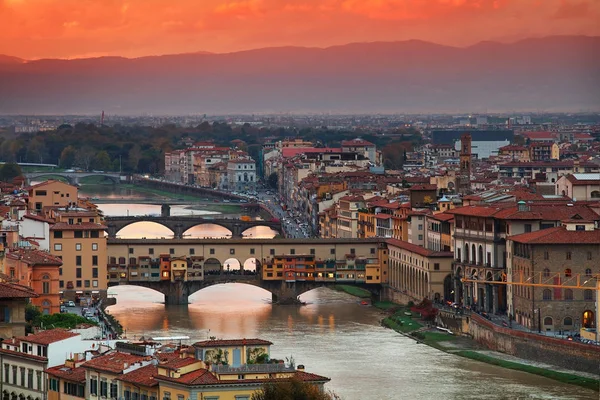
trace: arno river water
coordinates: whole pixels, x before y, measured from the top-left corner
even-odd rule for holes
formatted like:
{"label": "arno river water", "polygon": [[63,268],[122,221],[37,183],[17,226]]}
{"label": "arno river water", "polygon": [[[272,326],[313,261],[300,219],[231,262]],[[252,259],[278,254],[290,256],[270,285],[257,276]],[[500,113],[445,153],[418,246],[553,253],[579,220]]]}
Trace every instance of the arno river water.
{"label": "arno river water", "polygon": [[[263,338],[273,342],[271,354],[274,358],[294,357],[297,363],[304,364],[308,371],[327,376],[333,379],[326,386],[346,400],[383,399],[598,399],[598,393],[533,375],[504,369],[454,356],[415,342],[379,325],[382,314],[372,307],[362,306],[351,296],[326,289],[318,289],[307,293],[301,298],[309,304],[303,307],[289,306],[275,306],[268,303],[269,294],[260,288],[238,284],[228,284],[209,287],[191,296],[188,306],[165,306],[162,295],[149,289],[125,286],[110,289],[109,293],[116,297],[117,305],[110,307],[110,312],[118,318],[126,330],[127,337],[190,336],[192,342],[214,336],[221,338]],[[129,213],[141,214],[156,213],[156,209],[134,204],[136,196],[132,196],[132,204],[100,205],[107,215]],[[138,226],[130,232],[135,237],[152,236],[145,226]],[[102,197],[104,193],[97,193],[94,197]]]}

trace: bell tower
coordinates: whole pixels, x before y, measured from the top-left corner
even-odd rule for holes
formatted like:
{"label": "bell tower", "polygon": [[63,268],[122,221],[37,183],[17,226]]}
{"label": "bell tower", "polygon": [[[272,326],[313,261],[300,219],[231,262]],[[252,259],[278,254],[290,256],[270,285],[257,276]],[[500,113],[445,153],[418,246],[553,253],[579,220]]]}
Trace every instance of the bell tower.
{"label": "bell tower", "polygon": [[466,133],[461,136],[460,163],[459,183],[458,188],[459,193],[464,194],[470,191],[471,170],[472,154],[472,143],[471,134]]}

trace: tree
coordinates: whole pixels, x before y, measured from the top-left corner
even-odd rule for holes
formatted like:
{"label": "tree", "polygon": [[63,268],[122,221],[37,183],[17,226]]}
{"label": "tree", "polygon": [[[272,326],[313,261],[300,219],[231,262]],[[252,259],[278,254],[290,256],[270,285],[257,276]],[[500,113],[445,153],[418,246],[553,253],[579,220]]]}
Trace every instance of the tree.
{"label": "tree", "polygon": [[5,163],[0,168],[0,181],[10,182],[17,177],[22,176],[22,171],[19,165],[14,163]]}
{"label": "tree", "polygon": [[79,150],[75,158],[75,161],[78,166],[82,168],[86,171],[90,171],[90,166],[94,158],[94,151],[91,147],[87,146]]}
{"label": "tree", "polygon": [[271,174],[270,174],[267,181],[269,186],[275,189],[277,189],[278,183],[278,177],[277,173],[273,173]]}
{"label": "tree", "polygon": [[251,399],[254,400],[339,400],[340,398],[336,395],[334,393],[322,391],[319,387],[310,383],[295,378],[293,379],[277,382],[271,382],[267,383],[259,390],[252,395]]}
{"label": "tree", "polygon": [[62,151],[60,157],[60,166],[63,168],[71,168],[74,164],[77,153],[77,152],[74,147],[70,146],[66,146]]}
{"label": "tree", "polygon": [[94,170],[99,170],[103,171],[110,170],[112,166],[112,163],[110,157],[106,151],[104,150],[103,150],[96,154],[92,163],[92,166]]}

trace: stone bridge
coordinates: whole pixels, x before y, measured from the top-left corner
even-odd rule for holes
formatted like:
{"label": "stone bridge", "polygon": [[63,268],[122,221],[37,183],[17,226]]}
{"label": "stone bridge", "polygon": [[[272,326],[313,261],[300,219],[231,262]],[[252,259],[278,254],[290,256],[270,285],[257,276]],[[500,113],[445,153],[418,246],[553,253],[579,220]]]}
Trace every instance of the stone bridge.
{"label": "stone bridge", "polygon": [[[108,287],[123,285],[134,285],[149,288],[164,294],[165,298],[165,304],[181,305],[189,303],[188,299],[190,295],[198,291],[211,286],[219,284],[234,283],[241,283],[256,286],[266,290],[271,293],[272,301],[282,304],[291,304],[297,302],[298,296],[311,290],[322,287],[330,287],[338,284],[334,281],[301,281],[289,282],[278,280],[265,280],[261,279],[259,274],[253,275],[230,275],[225,273],[220,275],[206,275],[203,280],[181,281],[172,282],[167,280],[163,281],[135,280],[123,280],[119,282],[109,282]],[[369,291],[375,296],[379,296],[381,285],[349,283],[344,283],[347,285],[356,286]]]}
{"label": "stone bridge", "polygon": [[182,239],[184,232],[193,227],[205,224],[214,224],[226,228],[231,232],[232,238],[242,238],[244,230],[259,226],[267,226],[281,234],[282,230],[281,222],[277,221],[265,221],[261,220],[245,221],[234,219],[204,218],[196,216],[141,216],[135,217],[123,216],[121,217],[105,217],[105,224],[107,228],[109,238],[116,238],[119,231],[129,225],[138,222],[154,222],[164,226],[171,230],[174,234],[174,239]]}
{"label": "stone bridge", "polygon": [[105,177],[113,181],[113,183],[117,184],[122,182],[122,178],[126,178],[126,176],[119,173],[101,172],[57,172],[47,171],[45,172],[37,172],[27,173],[23,174],[25,178],[25,182],[28,186],[32,181],[54,176],[59,176],[65,178],[70,184],[75,185],[79,184],[80,180],[87,177],[94,176],[98,176]]}

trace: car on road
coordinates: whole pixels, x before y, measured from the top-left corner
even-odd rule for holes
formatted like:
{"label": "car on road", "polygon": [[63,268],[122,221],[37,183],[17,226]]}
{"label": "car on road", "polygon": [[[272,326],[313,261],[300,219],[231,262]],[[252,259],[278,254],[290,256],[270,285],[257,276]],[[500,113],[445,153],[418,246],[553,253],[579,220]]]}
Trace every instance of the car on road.
{"label": "car on road", "polygon": [[67,304],[68,307],[74,307],[77,305],[72,301],[68,301]]}
{"label": "car on road", "polygon": [[63,305],[61,305],[60,308],[60,313],[66,313],[67,311],[66,307]]}

